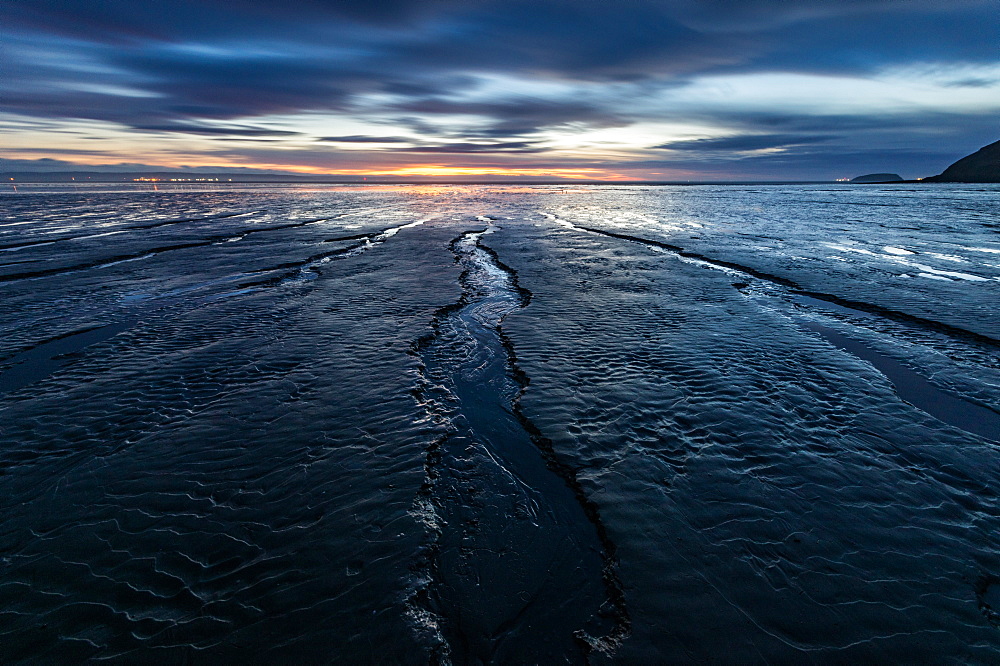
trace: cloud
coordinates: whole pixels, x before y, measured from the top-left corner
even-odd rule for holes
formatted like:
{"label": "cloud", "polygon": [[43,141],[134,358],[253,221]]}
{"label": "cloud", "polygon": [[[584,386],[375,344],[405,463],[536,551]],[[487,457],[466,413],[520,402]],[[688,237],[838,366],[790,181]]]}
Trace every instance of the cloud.
{"label": "cloud", "polygon": [[73,172],[120,173],[152,172],[157,173],[209,173],[294,175],[294,172],[271,169],[247,168],[230,166],[186,166],[168,167],[161,165],[132,162],[123,162],[95,165],[81,164],[67,160],[49,158],[29,159],[16,159],[0,158],[0,173],[7,174],[15,173],[28,174],[32,173]]}
{"label": "cloud", "polygon": [[301,135],[301,132],[289,130],[280,130],[243,126],[207,126],[187,125],[178,123],[152,124],[143,124],[139,123],[132,126],[136,129],[145,131],[192,134],[210,136],[219,136],[277,138],[284,138]]}
{"label": "cloud", "polygon": [[431,146],[418,146],[398,149],[405,152],[426,153],[463,154],[476,153],[534,153],[541,152],[545,149],[538,146],[536,142],[525,142],[501,142],[489,144],[471,143],[465,142]]}
{"label": "cloud", "polygon": [[980,77],[966,78],[953,80],[942,84],[946,87],[965,88],[986,88],[995,86],[1000,83],[1000,79]]}
{"label": "cloud", "polygon": [[665,149],[683,151],[730,151],[737,152],[752,151],[826,142],[835,137],[827,135],[760,134],[758,135],[745,135],[726,137],[676,141],[653,146],[654,149]]}
{"label": "cloud", "polygon": [[[576,127],[605,128],[626,126],[631,122],[620,113],[597,102],[587,102],[563,98],[543,99],[511,93],[503,100],[489,101],[465,101],[431,97],[403,101],[387,106],[391,123],[409,127],[418,133],[468,139],[523,139],[549,129],[571,125]],[[434,122],[435,118],[447,118],[446,127]],[[466,117],[465,122],[458,121],[458,117]]]}
{"label": "cloud", "polygon": [[338,143],[361,143],[365,144],[369,143],[386,144],[407,143],[412,140],[401,137],[385,136],[355,135],[348,135],[346,136],[341,136],[319,137],[318,141]]}
{"label": "cloud", "polygon": [[[241,0],[179,0],[168,7],[129,0],[6,0],[1,34],[5,75],[0,80],[0,111],[26,119],[85,120],[102,129],[108,124],[141,131],[144,140],[238,146],[239,141],[275,146],[268,160],[297,155],[297,140],[315,145],[314,163],[330,159],[331,144],[352,144],[350,161],[377,154],[437,154],[453,163],[480,154],[514,159],[542,152],[554,136],[659,122],[702,127],[707,138],[682,140],[655,134],[635,144],[673,152],[693,165],[728,158],[749,166],[742,153],[779,149],[784,156],[800,155],[810,146],[847,154],[864,144],[890,149],[922,146],[928,161],[946,144],[989,143],[984,117],[998,108],[952,114],[907,109],[882,116],[866,112],[861,97],[854,115],[825,108],[795,88],[784,91],[798,104],[762,110],[745,89],[734,95],[713,81],[762,74],[837,75],[846,81],[864,81],[890,69],[929,63],[943,72],[935,84],[962,94],[979,91],[986,96],[999,84],[988,66],[997,65],[1000,28],[994,0],[820,0],[740,2],[733,0],[642,0],[614,3],[585,0],[291,0],[280,4]],[[698,89],[703,98],[681,104],[663,91],[689,89]],[[906,76],[926,84],[929,76],[914,69]],[[944,110],[952,95],[938,95]],[[774,151],[766,159],[782,164]]]}

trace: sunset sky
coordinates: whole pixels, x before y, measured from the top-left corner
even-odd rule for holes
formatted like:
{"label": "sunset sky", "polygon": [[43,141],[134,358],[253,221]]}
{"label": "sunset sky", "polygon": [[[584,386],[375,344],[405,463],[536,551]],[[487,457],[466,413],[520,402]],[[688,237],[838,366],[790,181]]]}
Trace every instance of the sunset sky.
{"label": "sunset sky", "polygon": [[728,0],[516,2],[430,0],[251,2],[247,1],[139,2],[132,0],[5,0],[0,25],[0,171],[91,169],[242,168],[347,175],[512,176],[668,180],[832,179],[885,170],[913,178],[937,173],[956,159],[1000,137],[1000,7],[997,0],[826,0],[734,2]]}

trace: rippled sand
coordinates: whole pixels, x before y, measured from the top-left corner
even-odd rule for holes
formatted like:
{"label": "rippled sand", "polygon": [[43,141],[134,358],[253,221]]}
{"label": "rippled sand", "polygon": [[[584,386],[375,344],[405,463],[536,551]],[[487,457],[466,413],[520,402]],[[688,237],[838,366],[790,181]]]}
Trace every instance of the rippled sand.
{"label": "rippled sand", "polygon": [[1000,188],[938,184],[930,187],[505,187],[235,188],[212,191],[45,191],[0,197],[0,642],[4,661],[220,661],[445,663],[793,663],[870,662],[995,663],[1000,657],[1000,465]]}

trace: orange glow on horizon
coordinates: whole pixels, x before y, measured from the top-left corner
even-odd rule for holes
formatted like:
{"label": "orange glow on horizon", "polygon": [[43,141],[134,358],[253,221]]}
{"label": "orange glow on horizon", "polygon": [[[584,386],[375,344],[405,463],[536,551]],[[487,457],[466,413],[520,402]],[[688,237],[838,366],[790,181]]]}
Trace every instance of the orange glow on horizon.
{"label": "orange glow on horizon", "polygon": [[539,168],[512,168],[456,167],[439,164],[415,165],[372,171],[336,172],[342,174],[384,176],[440,176],[444,177],[459,176],[529,177],[550,178],[614,180],[628,179],[628,177],[612,172],[591,168],[572,169],[568,168],[545,169]]}
{"label": "orange glow on horizon", "polygon": [[[189,155],[179,160],[174,157],[167,163],[152,156],[145,159],[130,155],[122,157],[122,161],[134,162],[140,159],[145,162],[146,168],[137,168],[133,172],[182,169],[187,168],[215,169],[222,173],[228,169],[248,169],[278,171],[307,175],[407,177],[411,176],[430,177],[490,177],[624,181],[637,180],[636,175],[627,175],[610,169],[590,168],[557,168],[525,167],[519,168],[452,166],[440,163],[345,169],[333,169],[316,166],[262,163],[208,161],[203,156]],[[77,156],[72,161],[76,168],[111,166],[115,165],[105,156]],[[43,157],[65,160],[65,156],[54,149],[50,155],[36,152],[31,155],[15,156],[25,159]]]}
{"label": "orange glow on horizon", "polygon": [[321,167],[289,165],[257,164],[239,164],[241,168],[278,170],[315,175],[346,176],[380,176],[399,177],[416,176],[429,177],[486,176],[515,178],[519,177],[556,178],[583,180],[635,180],[635,177],[595,168],[523,168],[467,167],[450,166],[445,164],[420,164],[386,168],[352,169],[325,169]]}

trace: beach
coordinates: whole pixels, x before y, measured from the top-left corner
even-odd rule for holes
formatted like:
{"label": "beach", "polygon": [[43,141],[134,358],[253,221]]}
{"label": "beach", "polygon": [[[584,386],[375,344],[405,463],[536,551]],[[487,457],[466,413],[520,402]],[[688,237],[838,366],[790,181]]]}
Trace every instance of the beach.
{"label": "beach", "polygon": [[441,663],[681,663],[894,662],[988,663],[1000,656],[1000,464],[1000,185],[431,185],[35,186],[20,184],[0,197],[0,583],[4,660],[231,661]]}

